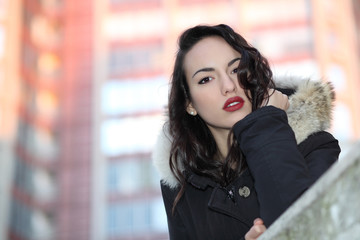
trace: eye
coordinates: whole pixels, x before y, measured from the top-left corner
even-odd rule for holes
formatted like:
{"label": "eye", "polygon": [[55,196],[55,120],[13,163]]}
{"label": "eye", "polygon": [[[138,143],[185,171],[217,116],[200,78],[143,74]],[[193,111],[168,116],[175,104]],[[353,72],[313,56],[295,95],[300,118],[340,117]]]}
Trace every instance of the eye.
{"label": "eye", "polygon": [[210,81],[214,79],[211,77],[206,77],[202,79],[197,83],[200,84],[205,84]]}
{"label": "eye", "polygon": [[231,73],[233,74],[238,72],[238,68],[236,68],[232,70]]}

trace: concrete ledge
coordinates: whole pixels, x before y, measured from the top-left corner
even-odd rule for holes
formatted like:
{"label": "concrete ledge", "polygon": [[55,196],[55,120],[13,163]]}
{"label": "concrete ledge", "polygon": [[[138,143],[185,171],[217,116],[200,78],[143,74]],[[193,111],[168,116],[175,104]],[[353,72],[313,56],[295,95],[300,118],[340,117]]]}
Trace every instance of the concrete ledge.
{"label": "concrete ledge", "polygon": [[335,164],[305,193],[282,215],[269,228],[258,240],[298,240],[322,240],[320,239],[329,240],[360,239],[360,142],[357,142],[345,156],[340,161]]}

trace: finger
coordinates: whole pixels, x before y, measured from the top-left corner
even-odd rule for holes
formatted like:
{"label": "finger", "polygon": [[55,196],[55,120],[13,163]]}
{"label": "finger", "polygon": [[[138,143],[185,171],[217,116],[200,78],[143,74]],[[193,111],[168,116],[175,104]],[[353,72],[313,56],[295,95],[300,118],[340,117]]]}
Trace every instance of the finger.
{"label": "finger", "polygon": [[291,102],[287,101],[286,109],[285,110],[289,109],[290,105],[290,103]]}
{"label": "finger", "polygon": [[245,240],[255,240],[258,236],[258,234],[255,229],[254,226],[246,233],[245,238]]}
{"label": "finger", "polygon": [[265,232],[266,228],[264,225],[256,225],[255,224],[254,229],[257,235],[257,237],[261,235],[261,234]]}
{"label": "finger", "polygon": [[264,224],[262,219],[260,218],[256,218],[253,222],[254,225],[260,225]]}
{"label": "finger", "polygon": [[262,233],[267,229],[265,225],[263,224],[259,225],[256,225],[255,227],[257,231]]}
{"label": "finger", "polygon": [[290,106],[290,104],[289,99],[287,95],[283,94],[283,95],[285,99],[285,105],[284,110],[287,110]]}
{"label": "finger", "polygon": [[266,231],[266,227],[263,225],[255,225],[246,233],[245,238],[247,240],[253,240],[257,239],[260,235]]}
{"label": "finger", "polygon": [[263,101],[261,107],[263,107],[269,105],[270,99],[277,91],[276,89],[269,88],[267,89],[268,95],[268,97],[263,99]]}
{"label": "finger", "polygon": [[252,233],[252,237],[256,238],[260,236],[261,234],[265,232],[266,228],[264,225],[256,225],[252,227],[253,229]]}

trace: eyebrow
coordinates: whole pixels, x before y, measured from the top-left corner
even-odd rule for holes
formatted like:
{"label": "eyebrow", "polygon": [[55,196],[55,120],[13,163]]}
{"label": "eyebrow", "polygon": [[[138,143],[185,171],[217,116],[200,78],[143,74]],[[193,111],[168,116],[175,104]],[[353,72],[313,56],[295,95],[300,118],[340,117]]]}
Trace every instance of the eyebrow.
{"label": "eyebrow", "polygon": [[[201,69],[200,69],[193,74],[192,79],[197,73],[202,72],[210,72],[216,70],[213,68],[203,68]],[[227,65],[229,67],[237,61],[242,59],[238,57],[239,58],[236,58],[230,61]]]}
{"label": "eyebrow", "polygon": [[229,67],[237,61],[239,60],[240,62],[241,58],[239,57],[237,58],[236,58],[232,60],[228,63],[228,67]]}

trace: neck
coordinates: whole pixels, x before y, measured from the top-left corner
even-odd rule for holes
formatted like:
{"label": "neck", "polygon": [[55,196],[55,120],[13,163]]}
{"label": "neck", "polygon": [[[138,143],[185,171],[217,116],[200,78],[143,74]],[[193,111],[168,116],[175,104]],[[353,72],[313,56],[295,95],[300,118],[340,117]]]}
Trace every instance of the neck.
{"label": "neck", "polygon": [[[218,156],[220,161],[224,161],[229,152],[229,148],[228,139],[230,131],[231,130],[224,130],[224,129],[219,131],[218,129],[214,129],[210,127],[209,128],[213,135],[219,152]],[[230,144],[231,146],[231,141]]]}

